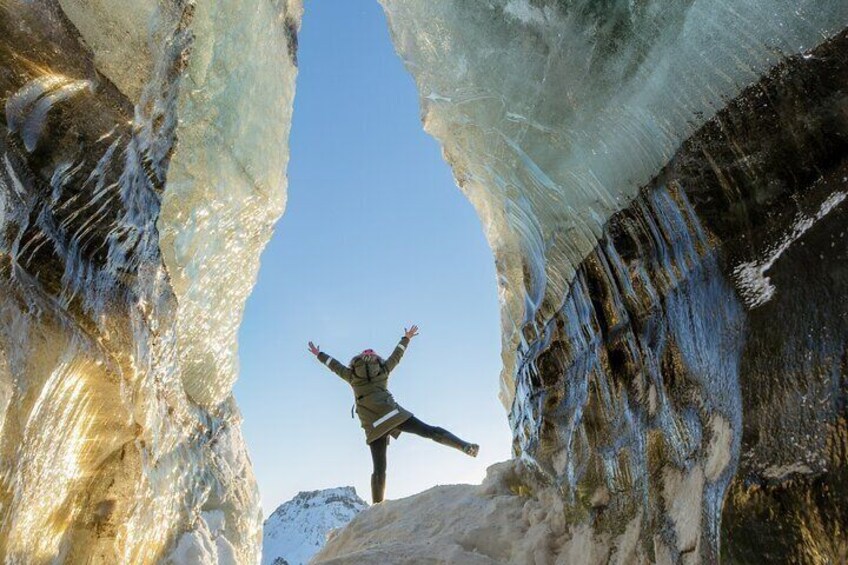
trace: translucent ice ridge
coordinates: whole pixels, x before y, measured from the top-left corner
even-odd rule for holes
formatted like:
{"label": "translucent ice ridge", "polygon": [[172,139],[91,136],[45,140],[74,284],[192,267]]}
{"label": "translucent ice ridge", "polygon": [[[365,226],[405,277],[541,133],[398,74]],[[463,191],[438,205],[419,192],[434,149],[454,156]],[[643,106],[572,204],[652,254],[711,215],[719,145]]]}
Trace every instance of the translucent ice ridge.
{"label": "translucent ice ridge", "polygon": [[261,514],[257,489],[240,430],[240,415],[230,392],[237,367],[235,333],[246,297],[254,282],[259,255],[284,207],[288,136],[296,70],[296,37],[302,9],[298,0],[250,0],[238,3],[126,0],[34,2],[11,0],[0,5],[0,43],[3,134],[0,140],[0,504],[0,557],[13,563],[258,563],[261,546]]}

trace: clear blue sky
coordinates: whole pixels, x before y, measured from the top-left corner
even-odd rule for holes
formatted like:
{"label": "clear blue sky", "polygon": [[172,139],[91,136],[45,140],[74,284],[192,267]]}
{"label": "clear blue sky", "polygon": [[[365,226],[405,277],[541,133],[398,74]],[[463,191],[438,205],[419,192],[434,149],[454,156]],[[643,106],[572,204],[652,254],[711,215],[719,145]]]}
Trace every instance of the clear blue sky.
{"label": "clear blue sky", "polygon": [[474,210],[455,185],[436,142],[422,131],[415,84],[394,52],[383,13],[376,1],[307,0],[299,46],[299,73],[290,146],[288,207],[262,257],[258,282],[248,302],[240,335],[241,376],[234,390],[244,417],[243,428],[262,496],[265,515],[298,492],[352,484],[366,501],[370,501],[371,458],[358,421],[351,418],[352,393],[348,385],[318,363],[306,348],[310,339],[343,362],[368,346],[387,357],[408,324],[417,323],[421,329],[389,383],[396,400],[425,422],[447,428],[463,438],[482,444],[478,459],[407,433],[389,445],[387,499],[404,497],[441,483],[480,482],[488,465],[509,458],[511,438],[505,412],[497,398],[500,357],[499,311],[493,259]]}

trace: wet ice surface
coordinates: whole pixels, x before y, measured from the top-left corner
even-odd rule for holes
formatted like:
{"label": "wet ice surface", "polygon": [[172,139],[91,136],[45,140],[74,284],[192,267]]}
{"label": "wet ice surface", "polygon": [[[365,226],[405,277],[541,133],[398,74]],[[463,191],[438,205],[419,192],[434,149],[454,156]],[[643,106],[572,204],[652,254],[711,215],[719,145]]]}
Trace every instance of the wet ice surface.
{"label": "wet ice surface", "polygon": [[5,131],[0,146],[0,286],[0,554],[10,561],[32,563],[257,562],[261,544],[261,516],[257,489],[240,431],[240,415],[230,393],[235,374],[235,331],[272,224],[283,211],[288,132],[296,70],[293,47],[301,9],[297,2],[256,2],[237,6],[175,2],[65,2],[60,3],[6,2],[0,9]]}
{"label": "wet ice surface", "polygon": [[48,113],[53,106],[81,92],[86,88],[90,89],[94,86],[91,80],[70,80],[65,77],[52,75],[47,75],[32,80],[9,98],[6,104],[6,118],[8,130],[12,133],[19,133],[27,151],[32,152],[36,147],[38,140],[42,133]]}

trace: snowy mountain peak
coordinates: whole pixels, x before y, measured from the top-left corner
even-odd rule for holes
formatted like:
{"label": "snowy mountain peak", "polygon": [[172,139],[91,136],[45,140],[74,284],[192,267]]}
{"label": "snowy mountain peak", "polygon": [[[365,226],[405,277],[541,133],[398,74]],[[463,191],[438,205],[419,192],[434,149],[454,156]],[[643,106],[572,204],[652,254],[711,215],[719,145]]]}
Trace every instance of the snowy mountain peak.
{"label": "snowy mountain peak", "polygon": [[279,506],[268,518],[264,524],[262,565],[296,565],[305,564],[324,544],[327,535],[331,530],[345,526],[353,517],[368,506],[357,494],[353,487],[339,487],[322,490],[301,492],[289,501]]}

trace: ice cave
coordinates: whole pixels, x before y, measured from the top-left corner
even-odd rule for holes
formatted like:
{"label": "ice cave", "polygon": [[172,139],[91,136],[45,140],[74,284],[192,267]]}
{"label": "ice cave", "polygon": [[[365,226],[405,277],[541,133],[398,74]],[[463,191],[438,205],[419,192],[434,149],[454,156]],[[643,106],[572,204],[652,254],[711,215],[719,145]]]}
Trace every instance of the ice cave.
{"label": "ice cave", "polygon": [[[513,459],[493,467],[484,485],[441,487],[417,500],[385,504],[332,537],[316,561],[331,563],[845,563],[848,551],[848,2],[837,0],[381,0],[398,54],[418,85],[423,126],[440,144],[458,185],[477,210],[496,261],[502,328],[500,396],[513,433]],[[6,564],[258,563],[262,522],[257,489],[231,390],[237,374],[236,338],[244,304],[256,278],[260,254],[285,206],[287,147],[296,83],[301,0],[3,0],[0,4],[3,135],[0,195],[0,554]]]}

